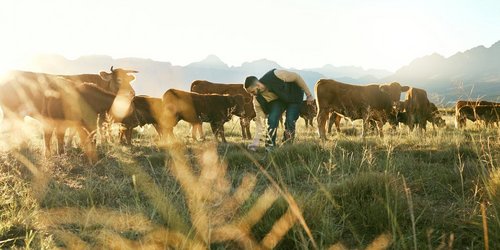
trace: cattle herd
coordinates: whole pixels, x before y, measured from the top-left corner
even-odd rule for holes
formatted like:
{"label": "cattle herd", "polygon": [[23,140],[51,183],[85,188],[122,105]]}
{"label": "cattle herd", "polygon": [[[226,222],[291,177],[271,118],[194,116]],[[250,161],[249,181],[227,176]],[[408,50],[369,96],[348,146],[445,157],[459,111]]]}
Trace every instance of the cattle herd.
{"label": "cattle herd", "polygon": [[[142,95],[136,96],[131,84],[137,71],[110,67],[110,72],[103,71],[98,74],[66,75],[56,75],[23,71],[11,71],[0,81],[0,102],[5,120],[22,118],[28,115],[40,121],[43,126],[46,156],[51,154],[51,138],[54,133],[57,140],[57,154],[64,153],[64,136],[67,129],[72,128],[77,131],[83,148],[90,160],[96,160],[94,135],[106,117],[123,126],[119,136],[124,143],[130,144],[134,127],[152,124],[162,139],[168,141],[174,138],[173,129],[181,119],[192,125],[192,139],[203,138],[202,123],[208,121],[216,138],[226,142],[223,125],[234,115],[239,117],[243,139],[251,139],[250,122],[256,115],[253,105],[253,97],[245,91],[242,84],[222,84],[199,80],[192,82],[190,92],[173,89],[166,90],[161,99]],[[425,90],[407,86],[401,86],[397,81],[389,84],[351,85],[328,79],[321,79],[315,84],[316,105],[309,105],[304,101],[300,114],[306,122],[306,126],[312,126],[313,117],[317,117],[319,138],[326,139],[327,120],[329,133],[334,123],[339,133],[341,118],[352,120],[363,119],[362,136],[368,127],[376,127],[379,135],[383,136],[382,127],[387,121],[394,128],[400,123],[406,124],[411,131],[416,127],[421,131],[426,129],[427,121],[440,127],[445,125],[436,106],[429,101]],[[455,128],[463,128],[467,120],[483,122],[487,126],[498,125],[500,113],[500,103],[485,101],[466,101],[458,100],[455,107]],[[406,92],[405,101],[400,101],[400,94]]]}

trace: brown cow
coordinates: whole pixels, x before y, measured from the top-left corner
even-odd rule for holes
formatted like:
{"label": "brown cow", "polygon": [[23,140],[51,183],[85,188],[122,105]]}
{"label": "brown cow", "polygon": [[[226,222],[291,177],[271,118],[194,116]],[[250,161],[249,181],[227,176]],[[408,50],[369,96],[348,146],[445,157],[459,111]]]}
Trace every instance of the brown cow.
{"label": "brown cow", "polygon": [[[115,69],[112,68],[110,73],[102,71],[99,75],[95,74],[69,75],[56,75],[23,71],[13,71],[9,72],[0,85],[0,104],[5,114],[7,119],[19,119],[25,116],[31,116],[39,120],[43,120],[42,114],[46,97],[57,93],[61,87],[60,84],[69,84],[73,87],[84,82],[88,82],[93,83],[108,91],[121,96],[120,100],[129,100],[135,94],[130,84],[136,77],[132,74],[138,72],[133,70]],[[68,81],[62,81],[59,79],[65,79]]]}
{"label": "brown cow", "polygon": [[465,105],[460,108],[458,112],[463,120],[468,119],[472,121],[480,121],[484,122],[487,127],[488,127],[494,123],[498,125],[500,114],[500,103],[487,102],[483,101],[483,105]]}
{"label": "brown cow", "polygon": [[407,86],[402,87],[399,83],[394,83],[383,85],[376,85],[376,84],[364,86],[352,85],[343,83],[328,79],[320,79],[315,86],[315,91],[317,99],[318,114],[317,118],[318,124],[318,131],[321,139],[326,139],[325,128],[326,122],[330,113],[334,112],[353,119],[363,119],[363,125],[362,136],[364,135],[365,127],[371,118],[377,122],[380,136],[383,136],[382,128],[387,118],[393,111],[393,104],[399,101],[401,92],[407,91]]}
{"label": "brown cow", "polygon": [[500,121],[500,104],[495,104],[497,105],[482,105],[476,106],[475,110],[476,114],[479,119],[480,120],[485,122],[486,127],[487,127],[491,126],[494,122],[498,128],[498,124]]}
{"label": "brown cow", "polygon": [[[444,120],[440,115],[438,109],[434,103],[430,102],[430,105],[431,115],[427,116],[427,121],[432,123],[434,129],[436,125],[438,127],[443,127],[446,125]],[[398,124],[401,123],[407,125],[409,124],[409,121],[408,114],[405,107],[398,112],[395,119],[393,119],[389,120],[389,122],[392,126],[395,129]]]}
{"label": "brown cow", "polygon": [[[72,127],[76,128],[79,133],[84,150],[91,161],[95,160],[97,156],[95,150],[95,146],[92,140],[89,140],[91,136],[97,129],[98,116],[109,112],[113,117],[116,114],[111,110],[117,96],[113,93],[106,91],[94,84],[85,83],[81,84],[75,83],[68,83],[68,80],[61,78],[58,81],[61,87],[53,94],[46,97],[45,107],[43,114],[45,149],[46,155],[50,155],[50,143],[53,131],[55,130],[58,143],[58,154],[64,153],[63,141],[65,128]],[[125,118],[129,117],[133,110],[133,105],[126,112],[122,112]]]}
{"label": "brown cow", "polygon": [[[328,122],[328,134],[331,134],[332,132],[333,125],[335,125],[337,133],[340,133],[341,131],[340,126],[340,122],[342,118],[345,119],[347,125],[347,121],[351,122],[352,125],[353,123],[353,122],[350,118],[346,117],[334,112],[333,111],[330,115]],[[372,130],[378,127],[375,120],[371,119],[369,119],[368,129]]]}
{"label": "brown cow", "polygon": [[476,106],[489,106],[493,107],[500,106],[500,103],[498,103],[487,101],[468,101],[460,100],[456,102],[455,109],[455,127],[458,129],[465,127],[466,121],[468,119],[474,122],[474,121],[478,120],[478,117],[476,116],[474,111]]}
{"label": "brown cow", "polygon": [[304,100],[302,104],[301,108],[299,112],[299,116],[303,118],[305,121],[306,128],[307,128],[309,124],[312,128],[313,126],[313,120],[316,116],[317,115],[317,111],[316,104],[308,104],[306,100]]}
{"label": "brown cow", "polygon": [[240,124],[242,131],[242,135],[243,139],[251,139],[250,125],[250,121],[256,117],[256,115],[252,101],[253,97],[249,93],[244,90],[243,84],[229,84],[213,83],[208,81],[200,80],[196,80],[192,82],[190,91],[201,94],[238,95],[242,95],[244,98],[244,108],[245,113],[244,117],[240,117]]}
{"label": "brown cow", "polygon": [[147,124],[152,124],[155,128],[159,135],[161,135],[161,131],[159,127],[158,119],[161,117],[162,107],[162,99],[141,95],[139,96],[135,96],[132,102],[134,108],[134,112],[129,116],[125,118],[122,122],[124,126],[124,131],[121,131],[120,138],[122,141],[130,145],[131,141],[133,128],[139,126],[143,126]]}
{"label": "brown cow", "polygon": [[428,99],[426,90],[421,89],[412,87],[407,91],[405,109],[406,109],[407,123],[408,127],[412,132],[416,124],[420,130],[426,130],[427,121],[429,121],[440,126],[444,125],[444,121],[439,115],[437,107],[432,103]]}
{"label": "brown cow", "polygon": [[120,69],[114,69],[111,66],[111,74],[103,71],[98,75],[87,74],[81,75],[65,75],[61,76],[48,74],[23,71],[13,71],[9,72],[4,80],[0,85],[0,104],[7,118],[21,118],[27,115],[34,117],[39,116],[42,112],[43,105],[45,96],[58,89],[57,79],[61,77],[70,81],[65,82],[73,85],[84,82],[90,82],[95,84],[106,90],[110,91],[115,94],[119,92],[128,95],[132,93],[130,82],[136,78],[130,73],[137,73],[137,71]]}
{"label": "brown cow", "polygon": [[163,96],[162,100],[163,104],[162,117],[159,121],[163,136],[170,139],[173,135],[173,129],[180,119],[192,124],[194,126],[201,126],[202,122],[209,122],[216,139],[221,136],[222,142],[226,142],[223,124],[230,120],[232,115],[245,116],[243,108],[244,98],[240,95],[232,96],[212,94],[200,94],[173,89],[169,89]]}

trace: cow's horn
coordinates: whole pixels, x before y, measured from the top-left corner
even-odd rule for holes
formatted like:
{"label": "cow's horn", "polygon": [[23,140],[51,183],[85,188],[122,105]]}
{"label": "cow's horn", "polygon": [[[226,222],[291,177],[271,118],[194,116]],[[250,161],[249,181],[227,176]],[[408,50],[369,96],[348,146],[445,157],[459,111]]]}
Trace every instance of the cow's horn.
{"label": "cow's horn", "polygon": [[111,66],[110,70],[112,73],[113,69],[113,66]]}

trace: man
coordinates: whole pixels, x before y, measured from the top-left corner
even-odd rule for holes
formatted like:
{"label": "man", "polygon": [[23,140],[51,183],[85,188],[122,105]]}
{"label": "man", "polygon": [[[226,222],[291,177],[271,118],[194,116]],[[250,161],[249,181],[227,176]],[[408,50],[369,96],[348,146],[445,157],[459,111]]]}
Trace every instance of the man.
{"label": "man", "polygon": [[308,104],[313,104],[314,99],[310,91],[302,77],[296,73],[284,70],[272,69],[259,79],[254,76],[247,77],[245,81],[245,90],[254,96],[254,107],[257,115],[256,120],[257,130],[252,144],[248,146],[250,150],[255,150],[259,143],[262,126],[262,121],[268,116],[268,122],[267,136],[265,146],[268,151],[273,149],[276,144],[276,134],[279,121],[284,111],[286,111],[285,128],[283,139],[284,142],[293,142],[295,135],[295,125],[299,115],[304,93],[306,94]]}

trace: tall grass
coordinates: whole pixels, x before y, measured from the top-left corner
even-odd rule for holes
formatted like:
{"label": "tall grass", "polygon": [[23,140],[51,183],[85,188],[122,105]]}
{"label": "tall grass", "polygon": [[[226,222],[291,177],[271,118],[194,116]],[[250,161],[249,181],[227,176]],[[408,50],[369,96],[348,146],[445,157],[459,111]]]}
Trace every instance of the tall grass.
{"label": "tall grass", "polygon": [[[262,149],[252,152],[245,149],[247,142],[241,139],[237,120],[226,124],[228,144],[215,144],[208,127],[204,126],[208,139],[203,142],[193,141],[188,137],[189,127],[183,122],[174,131],[181,143],[159,146],[154,129],[148,128],[137,134],[131,147],[125,147],[113,142],[102,142],[98,148],[100,160],[94,165],[88,165],[81,149],[73,147],[64,155],[43,159],[41,137],[35,133],[29,137],[29,143],[19,143],[12,147],[4,147],[0,157],[0,247],[35,248],[131,248],[232,249],[237,248],[318,249],[467,249],[498,249],[500,245],[500,172],[499,168],[500,144],[498,128],[480,129],[470,123],[463,132],[449,126],[442,129],[429,129],[425,134],[409,133],[405,127],[393,132],[386,128],[384,139],[373,135],[362,138],[356,135],[334,134],[325,142],[317,141],[315,129],[306,129],[300,119],[296,143],[280,146],[269,154]],[[13,145],[4,137],[1,145]]]}

